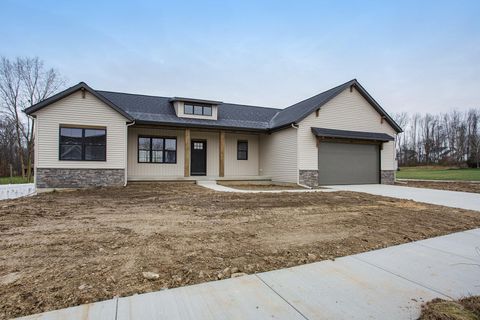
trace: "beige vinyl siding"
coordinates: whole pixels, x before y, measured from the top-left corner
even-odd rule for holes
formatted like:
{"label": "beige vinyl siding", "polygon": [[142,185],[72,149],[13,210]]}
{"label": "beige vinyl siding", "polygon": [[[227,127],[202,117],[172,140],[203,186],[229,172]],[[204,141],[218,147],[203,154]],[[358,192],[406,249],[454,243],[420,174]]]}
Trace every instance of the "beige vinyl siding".
{"label": "beige vinyl siding", "polygon": [[[162,127],[154,128],[150,128],[130,127],[128,134],[128,180],[152,180],[179,179],[184,179],[184,159],[185,161],[184,129],[170,129]],[[177,164],[155,163],[138,163],[138,135],[166,137],[177,137]],[[207,140],[207,176],[217,177],[219,173],[219,132],[196,131],[192,130],[190,135],[192,140]]]}
{"label": "beige vinyl siding", "polygon": [[[250,176],[257,176],[259,173],[259,135],[238,134],[228,133],[225,136],[225,176],[228,177],[243,176],[241,177]],[[237,160],[237,140],[244,140],[248,141],[248,160]]]}
{"label": "beige vinyl siding", "polygon": [[[36,112],[37,121],[36,162],[36,167],[41,168],[88,168],[92,169],[97,168],[104,169],[108,168],[123,169],[126,167],[125,151],[126,125],[126,118],[91,94],[86,91],[85,98],[82,98],[82,93],[78,91]],[[92,126],[97,127],[105,127],[107,134],[107,148],[106,161],[63,161],[59,160],[59,131],[60,125],[64,125],[84,127]]]}
{"label": "beige vinyl siding", "polygon": [[[299,166],[300,170],[318,170],[318,150],[316,144],[316,139],[311,131],[311,127],[317,127],[344,130],[385,133],[395,137],[396,131],[385,121],[382,122],[381,116],[355,88],[351,93],[350,89],[346,89],[330,101],[321,107],[317,118],[315,111],[299,123],[298,136],[298,146],[301,151],[298,158]],[[394,142],[384,143],[381,153],[381,170],[394,170],[395,162]]]}
{"label": "beige vinyl siding", "polygon": [[297,162],[297,129],[291,128],[281,130],[268,135],[264,135],[260,136],[260,176],[269,176],[273,181],[297,183],[298,179]]}
{"label": "beige vinyl siding", "polygon": [[[128,128],[128,155],[127,180],[148,180],[169,179],[182,178],[184,175],[184,130],[177,130],[161,128],[144,128],[132,126]],[[177,141],[177,164],[165,163],[138,163],[138,135],[148,136],[169,137],[176,137]]]}

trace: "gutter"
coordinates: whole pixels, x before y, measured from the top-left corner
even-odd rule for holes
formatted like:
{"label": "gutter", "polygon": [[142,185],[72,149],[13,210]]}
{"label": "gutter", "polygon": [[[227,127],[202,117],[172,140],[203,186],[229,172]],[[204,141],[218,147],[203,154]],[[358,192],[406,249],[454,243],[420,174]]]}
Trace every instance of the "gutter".
{"label": "gutter", "polygon": [[[306,185],[301,184],[299,180],[299,170],[298,153],[298,142],[297,145],[297,150],[296,155],[297,157],[296,162],[296,166],[297,184],[299,186],[308,189],[312,189],[312,188]],[[298,130],[298,125],[295,125],[295,123],[291,123],[291,127]],[[298,137],[298,131],[297,132],[297,139]]]}
{"label": "gutter", "polygon": [[125,163],[124,176],[125,174],[124,181],[124,187],[127,186],[127,179],[128,173],[127,175],[128,167],[128,127],[129,127],[135,124],[135,120],[134,120],[131,122],[126,124],[125,144]]}

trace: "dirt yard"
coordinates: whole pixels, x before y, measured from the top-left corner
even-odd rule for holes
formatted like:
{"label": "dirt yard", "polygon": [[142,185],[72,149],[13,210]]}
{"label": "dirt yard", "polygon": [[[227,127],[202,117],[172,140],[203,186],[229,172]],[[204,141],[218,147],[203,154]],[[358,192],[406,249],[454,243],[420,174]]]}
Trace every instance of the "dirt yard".
{"label": "dirt yard", "polygon": [[222,182],[217,182],[217,184],[236,189],[243,190],[285,190],[306,189],[296,184],[288,184],[266,183],[248,183],[235,181],[229,182],[231,181],[224,181]]}
{"label": "dirt yard", "polygon": [[429,302],[422,306],[422,312],[419,320],[476,320],[480,319],[480,296],[473,296],[457,300],[456,301],[444,300],[437,298]]}
{"label": "dirt yard", "polygon": [[[124,188],[100,189],[42,194],[38,196],[0,202],[0,318],[19,316],[111,298],[214,280],[229,275],[225,268],[238,268],[240,272],[252,273],[292,266],[312,261],[332,258],[467,229],[480,227],[480,214],[473,212],[357,193],[337,192],[263,194],[219,193],[190,184],[138,184]],[[144,270],[160,274],[159,280],[150,281],[143,277]]]}
{"label": "dirt yard", "polygon": [[402,181],[397,183],[398,185],[412,187],[425,188],[445,190],[456,191],[469,192],[476,193],[480,193],[480,183],[473,183],[457,181],[455,182],[446,182],[424,181]]}

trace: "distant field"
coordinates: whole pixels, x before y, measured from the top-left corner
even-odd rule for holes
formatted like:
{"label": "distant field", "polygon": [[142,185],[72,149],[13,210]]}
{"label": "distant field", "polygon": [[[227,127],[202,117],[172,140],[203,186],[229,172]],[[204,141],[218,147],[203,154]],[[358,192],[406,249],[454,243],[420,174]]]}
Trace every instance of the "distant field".
{"label": "distant field", "polygon": [[397,174],[397,179],[414,179],[437,180],[449,180],[472,181],[480,181],[480,169],[467,168],[467,169],[454,168],[436,167],[401,167]]}
{"label": "distant field", "polygon": [[28,183],[26,178],[22,178],[21,176],[16,176],[11,179],[10,177],[0,177],[0,185],[3,184],[8,184],[12,183],[15,184]]}

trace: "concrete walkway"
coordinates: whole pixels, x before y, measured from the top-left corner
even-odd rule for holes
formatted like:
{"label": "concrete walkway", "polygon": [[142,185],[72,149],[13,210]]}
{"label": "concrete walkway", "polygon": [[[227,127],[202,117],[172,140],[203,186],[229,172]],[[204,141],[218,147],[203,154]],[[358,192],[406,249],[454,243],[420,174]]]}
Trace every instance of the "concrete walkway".
{"label": "concrete walkway", "polygon": [[463,232],[341,258],[331,261],[326,261],[236,278],[121,298],[31,316],[23,319],[169,319],[177,320],[195,319],[383,319],[415,319],[419,316],[421,304],[436,297],[447,299],[480,294],[480,229]]}
{"label": "concrete walkway", "polygon": [[327,188],[321,189],[296,189],[274,190],[245,190],[237,189],[217,184],[216,181],[197,181],[197,185],[217,191],[222,192],[250,193],[274,193],[291,192],[295,192],[299,193],[304,192],[334,192],[337,190]]}
{"label": "concrete walkway", "polygon": [[441,190],[422,188],[405,187],[394,185],[370,184],[366,185],[347,185],[327,186],[335,190],[361,192],[377,195],[403,199],[413,200],[419,202],[427,203],[470,210],[480,210],[480,194],[474,193]]}

